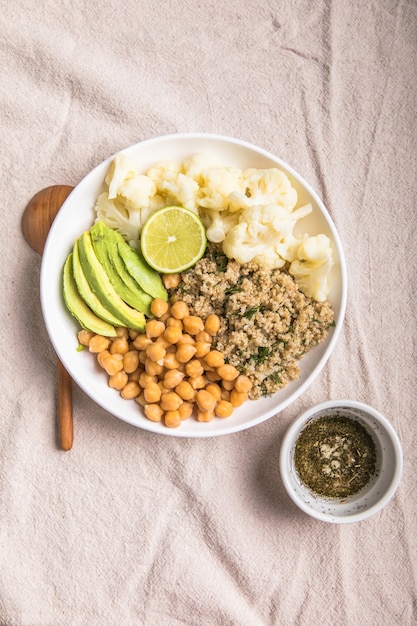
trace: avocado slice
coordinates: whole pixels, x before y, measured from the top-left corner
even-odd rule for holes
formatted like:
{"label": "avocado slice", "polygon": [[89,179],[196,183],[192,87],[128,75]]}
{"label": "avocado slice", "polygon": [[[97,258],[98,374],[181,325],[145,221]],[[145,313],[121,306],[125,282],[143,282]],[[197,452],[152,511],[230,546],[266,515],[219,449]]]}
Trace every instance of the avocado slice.
{"label": "avocado slice", "polygon": [[168,295],[163,283],[161,276],[149,266],[141,254],[133,248],[120,236],[117,241],[118,250],[127,270],[144,291],[152,296],[152,298],[159,298],[167,301]]}
{"label": "avocado slice", "polygon": [[144,330],[145,326],[145,317],[143,313],[129,306],[117,293],[110,281],[103,267],[95,254],[91,239],[90,232],[86,230],[78,239],[78,247],[80,260],[87,280],[92,290],[97,296],[107,311],[121,319],[122,325],[137,330]]}
{"label": "avocado slice", "polygon": [[115,326],[124,326],[122,320],[108,311],[97,296],[92,290],[90,285],[87,279],[80,259],[78,241],[78,239],[73,246],[73,258],[72,260],[74,277],[77,289],[81,297],[93,312],[99,317],[108,323]]}
{"label": "avocado slice", "polygon": [[65,263],[63,273],[63,294],[65,303],[69,311],[78,321],[82,328],[104,336],[113,337],[117,335],[116,329],[95,314],[87,305],[78,292],[73,273],[73,253],[70,253]]}
{"label": "avocado slice", "polygon": [[[114,230],[110,228],[102,221],[97,221],[90,230],[90,235],[94,250],[98,259],[104,268],[112,285],[117,293],[126,303],[150,317],[152,316],[150,308],[153,297],[145,292],[138,283],[127,270],[118,250],[118,242],[119,238],[124,239],[121,235]],[[123,244],[127,245],[123,240]]]}

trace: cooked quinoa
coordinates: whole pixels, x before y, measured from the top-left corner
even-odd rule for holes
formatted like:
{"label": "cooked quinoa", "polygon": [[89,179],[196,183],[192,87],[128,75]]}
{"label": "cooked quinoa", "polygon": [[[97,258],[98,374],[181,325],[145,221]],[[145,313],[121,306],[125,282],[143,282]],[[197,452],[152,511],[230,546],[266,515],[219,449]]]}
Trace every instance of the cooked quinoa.
{"label": "cooked quinoa", "polygon": [[215,312],[221,318],[221,329],[214,339],[214,347],[224,353],[225,361],[233,365],[251,379],[253,386],[249,395],[252,400],[273,393],[299,377],[299,361],[303,355],[326,338],[329,328],[334,322],[333,310],[328,302],[317,302],[303,294],[292,277],[283,270],[260,267],[254,263],[240,264],[230,260],[215,246],[210,244],[204,257],[190,270],[182,274],[182,281],[178,288],[170,292],[173,301],[181,299],[188,304],[192,313],[204,318]]}

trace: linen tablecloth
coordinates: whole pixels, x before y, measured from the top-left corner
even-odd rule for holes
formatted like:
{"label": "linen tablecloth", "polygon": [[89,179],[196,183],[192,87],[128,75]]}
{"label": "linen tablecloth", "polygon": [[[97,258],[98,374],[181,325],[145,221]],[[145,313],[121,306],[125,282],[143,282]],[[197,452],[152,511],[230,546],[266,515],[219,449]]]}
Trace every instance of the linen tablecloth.
{"label": "linen tablecloth", "polygon": [[[1,300],[0,529],[0,626],[319,626],[410,626],[417,623],[416,484],[417,461],[416,324],[416,204],[417,6],[415,0],[318,0],[280,0],[252,3],[245,0],[172,1],[18,0],[3,3],[0,14],[1,208]],[[106,413],[74,385],[75,442],[71,452],[60,451],[56,436],[56,361],[42,318],[39,294],[40,258],[29,248],[21,233],[21,218],[27,202],[41,188],[54,184],[76,185],[95,165],[127,146],[157,135],[195,131],[233,136],[269,150],[290,164],[319,192],[335,223],[345,250],[349,280],[348,306],[343,330],[327,365],[308,390],[281,413],[249,430],[217,438],[189,439],[158,436],[129,425]],[[279,476],[278,453],[284,432],[299,413],[320,401],[347,398],[368,403],[387,416],[398,433],[404,450],[404,473],[396,496],[382,511],[362,523],[348,525],[324,524],[300,512],[285,493]]]}

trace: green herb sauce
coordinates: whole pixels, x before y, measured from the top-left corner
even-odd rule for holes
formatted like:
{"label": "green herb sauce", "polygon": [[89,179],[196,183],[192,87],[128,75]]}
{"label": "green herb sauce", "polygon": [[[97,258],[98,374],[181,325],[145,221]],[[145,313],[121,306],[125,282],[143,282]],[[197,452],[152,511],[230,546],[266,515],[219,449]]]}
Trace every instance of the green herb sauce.
{"label": "green herb sauce", "polygon": [[367,485],[375,473],[376,465],[376,449],[374,440],[368,432],[359,422],[341,415],[329,415],[311,421],[300,434],[296,442],[294,462],[296,470],[302,482],[316,494],[324,497],[335,498],[343,498],[351,496],[357,493]]}

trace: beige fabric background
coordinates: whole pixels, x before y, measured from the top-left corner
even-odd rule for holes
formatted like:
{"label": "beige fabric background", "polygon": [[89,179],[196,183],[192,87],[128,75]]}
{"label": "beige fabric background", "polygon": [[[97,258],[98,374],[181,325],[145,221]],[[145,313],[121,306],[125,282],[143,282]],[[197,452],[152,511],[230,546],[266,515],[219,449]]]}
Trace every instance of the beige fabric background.
{"label": "beige fabric background", "polygon": [[[244,0],[172,1],[2,0],[0,13],[1,209],[2,297],[0,451],[0,626],[409,626],[417,623],[416,484],[417,459],[416,390],[416,203],[417,6],[415,0],[267,0],[257,3]],[[37,190],[54,183],[76,184],[92,167],[123,147],[155,135],[192,131],[221,133],[252,142],[284,158],[318,190],[334,219],[345,248],[349,274],[349,298],[345,324],[339,342],[323,372],[308,391],[281,414],[246,432],[203,441],[154,436],[128,425],[105,413],[78,389],[74,389],[75,441],[72,451],[64,454],[56,446],[55,358],[44,327],[39,300],[39,260],[21,236],[21,217],[26,203]],[[387,415],[402,440],[405,458],[403,479],[395,497],[383,511],[363,523],[341,527],[320,523],[299,512],[286,495],[279,479],[278,454],[284,430],[301,411],[322,400],[343,397],[365,401]]]}

